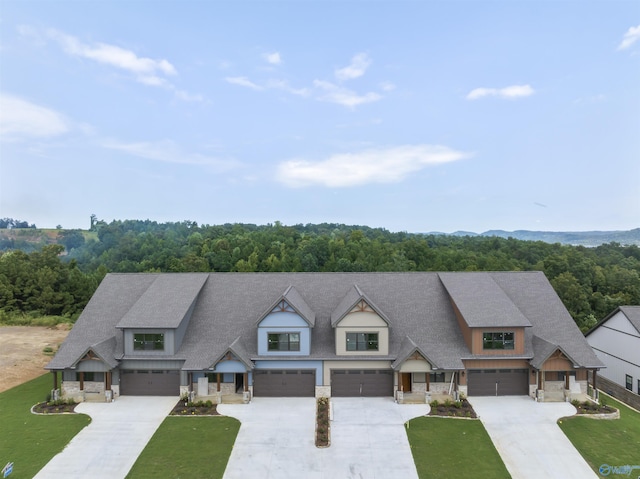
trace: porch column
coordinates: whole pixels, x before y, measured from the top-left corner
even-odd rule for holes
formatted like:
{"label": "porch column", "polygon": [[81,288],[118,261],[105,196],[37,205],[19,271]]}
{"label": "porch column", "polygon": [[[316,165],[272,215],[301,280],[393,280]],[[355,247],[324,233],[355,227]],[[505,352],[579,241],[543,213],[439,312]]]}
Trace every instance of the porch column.
{"label": "porch column", "polygon": [[111,390],[111,371],[109,371],[105,373],[105,391],[110,390]]}
{"label": "porch column", "polygon": [[220,392],[221,388],[221,377],[220,373],[217,373],[216,378],[217,376],[217,392]]}
{"label": "porch column", "polygon": [[565,389],[569,390],[570,376],[570,371],[566,371],[565,374]]}
{"label": "porch column", "polygon": [[189,392],[193,391],[193,374],[192,372],[188,372],[187,374],[188,390]]}
{"label": "porch column", "polygon": [[403,381],[402,374],[399,370],[397,373],[398,389],[399,390],[402,392],[404,392]]}
{"label": "porch column", "polygon": [[429,392],[430,392],[430,374],[428,371],[426,374],[426,391]]}
{"label": "porch column", "polygon": [[83,391],[84,389],[84,372],[80,372],[79,375],[79,383],[80,383],[79,387],[80,391]]}
{"label": "porch column", "polygon": [[56,370],[52,370],[53,380],[53,389],[56,390],[58,389],[58,379],[57,372]]}
{"label": "porch column", "polygon": [[597,382],[596,378],[597,374],[597,370],[595,369],[594,368],[592,372],[593,376],[592,381],[592,386],[594,391],[594,395],[597,388]]}
{"label": "porch column", "polygon": [[248,392],[248,374],[246,371],[243,375],[243,382],[244,392]]}
{"label": "porch column", "polygon": [[539,370],[537,372],[538,380],[538,384],[537,388],[540,390],[544,389],[543,388],[543,376],[544,372]]}

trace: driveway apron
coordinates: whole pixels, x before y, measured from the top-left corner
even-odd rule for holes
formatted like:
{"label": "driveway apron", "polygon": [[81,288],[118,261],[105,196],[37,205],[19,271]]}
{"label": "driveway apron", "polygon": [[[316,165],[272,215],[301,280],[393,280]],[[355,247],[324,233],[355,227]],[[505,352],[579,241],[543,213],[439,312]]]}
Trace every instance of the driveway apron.
{"label": "driveway apron", "polygon": [[566,479],[596,479],[597,476],[567,438],[557,424],[557,419],[575,414],[576,410],[570,403],[538,403],[526,396],[512,396],[510,397],[470,397],[470,401],[496,447],[513,479],[538,479],[544,477],[554,477]]}
{"label": "driveway apron", "polygon": [[418,479],[403,423],[412,418],[426,414],[429,410],[429,405],[398,405],[390,398],[333,398],[333,420],[331,424],[331,447],[318,449],[314,442],[315,420],[315,398],[254,398],[250,405],[219,405],[219,412],[239,419],[242,424],[223,479],[250,478],[263,479],[299,478],[326,479],[349,478],[385,479],[394,478]]}
{"label": "driveway apron", "polygon": [[178,397],[141,397],[123,396],[111,403],[82,403],[76,406],[76,411],[91,416],[92,422],[71,440],[62,452],[53,457],[35,477],[39,479],[64,478],[116,479],[125,477],[156,430],[178,401]]}

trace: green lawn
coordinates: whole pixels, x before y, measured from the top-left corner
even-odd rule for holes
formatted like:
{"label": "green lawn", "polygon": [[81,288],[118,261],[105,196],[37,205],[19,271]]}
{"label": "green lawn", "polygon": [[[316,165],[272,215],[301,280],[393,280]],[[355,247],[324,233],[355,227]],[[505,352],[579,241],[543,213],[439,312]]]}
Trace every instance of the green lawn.
{"label": "green lawn", "polygon": [[[589,464],[594,471],[598,472],[600,465],[607,464],[612,466],[635,465],[640,466],[640,414],[634,411],[617,401],[603,394],[606,404],[620,409],[620,420],[597,420],[581,417],[574,417],[561,420],[559,426]],[[635,470],[636,476],[640,476],[640,470]]]}
{"label": "green lawn", "polygon": [[127,477],[136,479],[153,478],[183,478],[196,479],[203,478],[222,478],[241,423],[232,417],[177,417],[169,416],[164,421],[154,435],[134,465]]}
{"label": "green lawn", "polygon": [[84,427],[91,421],[87,415],[56,415],[44,416],[31,414],[30,409],[34,404],[44,401],[52,385],[51,375],[46,374],[35,379],[4,392],[0,393],[0,469],[9,462],[14,462],[13,473],[8,477],[12,479],[31,478],[55,455],[60,452],[71,439]]}
{"label": "green lawn", "polygon": [[480,420],[463,420],[432,417],[419,417],[410,421],[407,433],[418,474],[421,479],[430,478],[455,477],[471,477],[499,479],[511,477]]}

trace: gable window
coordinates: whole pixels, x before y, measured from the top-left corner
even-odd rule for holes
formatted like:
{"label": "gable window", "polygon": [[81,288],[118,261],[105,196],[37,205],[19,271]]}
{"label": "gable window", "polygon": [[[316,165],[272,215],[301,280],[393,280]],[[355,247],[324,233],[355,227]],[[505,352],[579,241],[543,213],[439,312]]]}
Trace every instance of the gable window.
{"label": "gable window", "polygon": [[134,350],[139,351],[164,351],[164,333],[135,333],[134,336]]}
{"label": "gable window", "polygon": [[514,340],[514,332],[483,332],[483,350],[513,350],[515,345]]}
{"label": "gable window", "polygon": [[378,333],[346,333],[346,351],[378,351]]}
{"label": "gable window", "polygon": [[626,377],[626,389],[632,391],[633,378],[629,375],[625,375]]}
{"label": "gable window", "polygon": [[268,333],[268,351],[300,351],[300,333]]}

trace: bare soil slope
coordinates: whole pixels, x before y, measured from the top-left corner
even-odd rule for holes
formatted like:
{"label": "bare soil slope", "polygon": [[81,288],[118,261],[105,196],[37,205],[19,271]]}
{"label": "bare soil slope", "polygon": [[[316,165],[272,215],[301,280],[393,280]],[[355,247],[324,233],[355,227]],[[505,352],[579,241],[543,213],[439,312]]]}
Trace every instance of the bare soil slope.
{"label": "bare soil slope", "polygon": [[46,371],[42,368],[51,360],[52,355],[46,355],[42,350],[49,346],[55,352],[68,334],[68,325],[59,325],[53,328],[22,326],[0,326],[0,392],[7,390],[15,386],[41,375]]}

